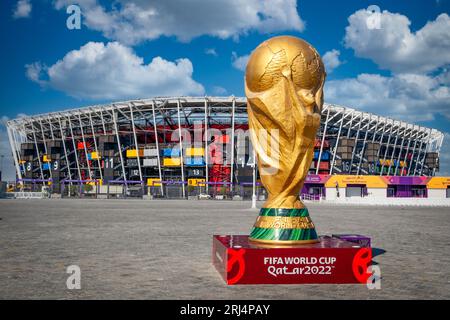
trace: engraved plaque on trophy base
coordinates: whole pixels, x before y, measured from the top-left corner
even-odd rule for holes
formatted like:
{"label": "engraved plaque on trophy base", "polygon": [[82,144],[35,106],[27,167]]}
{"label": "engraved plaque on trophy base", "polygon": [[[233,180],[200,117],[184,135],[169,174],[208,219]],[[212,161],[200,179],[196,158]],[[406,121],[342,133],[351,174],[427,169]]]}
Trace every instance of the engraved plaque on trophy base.
{"label": "engraved plaque on trophy base", "polygon": [[367,283],[368,276],[366,272],[367,266],[371,264],[372,256],[372,250],[370,246],[370,241],[364,244],[347,241],[336,237],[320,236],[318,242],[296,246],[266,246],[249,241],[249,237],[244,235],[227,235],[223,236],[213,235],[213,242],[212,263],[228,285],[240,284],[350,284]]}

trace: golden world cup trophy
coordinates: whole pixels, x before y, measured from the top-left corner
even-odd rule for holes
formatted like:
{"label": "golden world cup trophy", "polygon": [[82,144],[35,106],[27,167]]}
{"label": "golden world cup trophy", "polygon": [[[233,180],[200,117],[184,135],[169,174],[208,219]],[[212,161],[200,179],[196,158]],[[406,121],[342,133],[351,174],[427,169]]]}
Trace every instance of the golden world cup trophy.
{"label": "golden world cup trophy", "polygon": [[245,87],[250,135],[253,147],[255,149],[261,181],[268,193],[268,197],[261,210],[248,240],[256,244],[275,245],[294,245],[318,242],[318,236],[307,209],[299,196],[312,161],[315,136],[320,125],[321,110],[323,105],[323,90],[326,74],[322,60],[315,48],[302,39],[290,36],[278,36],[263,42],[251,54],[246,70],[245,79]]}
{"label": "golden world cup trophy", "polygon": [[[262,43],[253,51],[246,68],[245,85],[250,136],[255,150],[261,180],[268,193],[268,198],[261,210],[250,235],[213,235],[213,261],[214,265],[227,284],[285,284],[318,283],[368,283],[372,256],[370,238],[360,235],[347,234],[318,237],[313,223],[305,206],[299,197],[313,157],[314,141],[319,127],[323,102],[323,88],[326,75],[323,63],[317,51],[308,43],[295,37],[287,36],[273,37]],[[292,265],[292,261],[298,261],[298,264]]]}

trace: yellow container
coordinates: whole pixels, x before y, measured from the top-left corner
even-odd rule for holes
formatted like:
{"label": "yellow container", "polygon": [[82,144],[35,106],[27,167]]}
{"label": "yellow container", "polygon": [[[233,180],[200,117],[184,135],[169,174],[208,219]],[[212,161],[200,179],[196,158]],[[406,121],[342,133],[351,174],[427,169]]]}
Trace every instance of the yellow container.
{"label": "yellow container", "polygon": [[50,162],[51,161],[49,156],[47,155],[43,155],[43,162]]}
{"label": "yellow container", "polygon": [[[150,186],[161,186],[160,180],[161,181],[159,178],[148,178],[147,181],[147,185]],[[159,182],[154,182],[154,181],[158,181]]]}
{"label": "yellow container", "polygon": [[197,157],[204,156],[204,148],[186,148],[186,156],[192,157],[190,156]]}
{"label": "yellow container", "polygon": [[99,160],[100,158],[100,156],[98,152],[92,152],[91,155],[91,159],[94,160]]}
{"label": "yellow container", "polygon": [[164,158],[163,161],[163,165],[166,166],[180,166],[181,164],[181,158]]}
{"label": "yellow container", "polygon": [[207,180],[203,179],[188,179],[188,185],[191,186],[202,186],[206,185],[203,183]]}
{"label": "yellow container", "polygon": [[[137,158],[138,156],[138,150],[136,149],[131,149],[127,150],[126,154],[127,158]],[[139,149],[139,157],[143,157],[143,149]]]}

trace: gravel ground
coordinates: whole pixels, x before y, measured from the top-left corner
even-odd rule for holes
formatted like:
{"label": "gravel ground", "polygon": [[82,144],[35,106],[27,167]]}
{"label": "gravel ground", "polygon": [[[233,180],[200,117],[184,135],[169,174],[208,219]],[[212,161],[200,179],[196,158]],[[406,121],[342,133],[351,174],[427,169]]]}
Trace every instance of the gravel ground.
{"label": "gravel ground", "polygon": [[[89,200],[51,199],[47,200],[0,200],[0,299],[450,299],[450,212],[448,208],[377,207],[333,206],[322,204],[308,204],[310,212],[320,234],[343,233],[357,233],[372,236],[372,245],[387,251],[375,259],[379,263],[383,277],[380,290],[370,290],[360,285],[323,285],[227,286],[211,264],[212,234],[248,234],[257,214],[257,210],[248,209],[251,203],[242,201],[124,200]],[[78,265],[81,269],[81,290],[67,290],[66,285],[66,267],[70,265]]]}

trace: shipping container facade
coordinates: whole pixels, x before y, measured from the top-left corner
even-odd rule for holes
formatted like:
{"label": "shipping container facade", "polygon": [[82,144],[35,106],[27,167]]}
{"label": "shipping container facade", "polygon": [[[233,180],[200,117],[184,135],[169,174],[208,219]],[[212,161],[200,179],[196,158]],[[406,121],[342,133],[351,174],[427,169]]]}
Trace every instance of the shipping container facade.
{"label": "shipping container facade", "polygon": [[[217,184],[230,188],[253,180],[254,155],[249,140],[245,98],[229,97],[174,97],[129,101],[21,118],[9,121],[7,127],[18,179],[52,180],[54,185],[63,181],[81,181],[94,180],[122,182],[132,181],[161,186],[168,181],[181,183],[185,196],[189,178],[203,183],[206,187]],[[444,135],[436,130],[340,106],[325,103],[322,112],[322,120],[314,146],[314,156],[309,170],[310,174],[328,174],[406,176],[434,176],[439,170],[439,154]]]}

